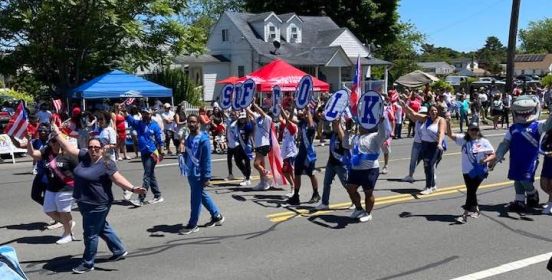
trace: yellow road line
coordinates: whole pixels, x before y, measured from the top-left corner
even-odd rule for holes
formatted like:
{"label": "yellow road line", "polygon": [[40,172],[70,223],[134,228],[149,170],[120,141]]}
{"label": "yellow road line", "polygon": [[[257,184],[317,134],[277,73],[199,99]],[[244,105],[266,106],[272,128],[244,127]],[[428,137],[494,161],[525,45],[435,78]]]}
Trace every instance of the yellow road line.
{"label": "yellow road line", "polygon": [[[395,203],[409,201],[417,199],[425,199],[433,197],[456,193],[465,188],[464,184],[440,189],[431,194],[417,196],[410,194],[395,195],[376,198],[375,206]],[[309,217],[329,213],[345,206],[350,206],[350,202],[343,203],[332,204],[329,210],[321,211],[317,211],[305,209],[298,209],[294,211],[288,211],[270,214],[265,217],[269,218],[271,222],[282,222],[297,217]],[[514,181],[506,181],[502,182],[482,185],[478,189],[484,189],[511,185]],[[537,176],[535,180],[540,179]]]}

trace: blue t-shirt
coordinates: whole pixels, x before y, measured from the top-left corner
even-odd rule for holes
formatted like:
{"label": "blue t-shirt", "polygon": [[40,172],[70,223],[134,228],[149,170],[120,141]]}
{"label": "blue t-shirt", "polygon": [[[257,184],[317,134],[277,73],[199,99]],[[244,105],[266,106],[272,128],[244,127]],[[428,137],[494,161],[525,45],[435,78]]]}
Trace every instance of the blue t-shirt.
{"label": "blue t-shirt", "polygon": [[83,203],[95,205],[109,205],[113,200],[112,185],[111,176],[118,171],[116,164],[111,160],[100,159],[98,162],[93,163],[87,149],[81,149],[78,156],[79,163],[74,170],[74,174],[75,186],[73,196],[79,203]]}

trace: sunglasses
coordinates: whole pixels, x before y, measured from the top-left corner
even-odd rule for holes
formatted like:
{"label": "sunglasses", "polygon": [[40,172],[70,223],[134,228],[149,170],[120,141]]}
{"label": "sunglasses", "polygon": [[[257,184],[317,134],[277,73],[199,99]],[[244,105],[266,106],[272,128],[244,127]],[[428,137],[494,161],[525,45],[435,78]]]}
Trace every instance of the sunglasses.
{"label": "sunglasses", "polygon": [[90,150],[99,151],[101,148],[101,146],[88,146],[88,150]]}

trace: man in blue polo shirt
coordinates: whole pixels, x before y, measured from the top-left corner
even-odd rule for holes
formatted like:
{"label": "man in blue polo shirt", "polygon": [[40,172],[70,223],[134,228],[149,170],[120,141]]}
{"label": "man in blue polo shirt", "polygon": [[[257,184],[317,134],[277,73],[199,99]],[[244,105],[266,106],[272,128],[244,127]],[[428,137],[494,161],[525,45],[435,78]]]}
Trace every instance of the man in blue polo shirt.
{"label": "man in blue polo shirt", "polygon": [[[143,186],[147,191],[151,186],[151,190],[154,195],[153,200],[149,201],[150,204],[162,202],[164,201],[159,188],[154,171],[158,160],[159,153],[163,144],[161,136],[162,132],[158,124],[154,121],[151,118],[153,111],[149,108],[144,108],[141,110],[142,120],[136,120],[125,112],[126,120],[129,126],[133,128],[137,133],[138,144],[144,169],[143,182]],[[146,194],[140,194],[138,200],[131,201],[132,204],[138,207],[143,206]]]}

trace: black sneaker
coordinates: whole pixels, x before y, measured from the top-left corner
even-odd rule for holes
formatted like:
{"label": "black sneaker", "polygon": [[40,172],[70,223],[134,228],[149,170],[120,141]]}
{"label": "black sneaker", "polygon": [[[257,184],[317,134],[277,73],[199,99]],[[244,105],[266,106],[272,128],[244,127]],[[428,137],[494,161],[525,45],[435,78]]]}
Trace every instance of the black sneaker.
{"label": "black sneaker", "polygon": [[89,268],[84,265],[84,263],[72,269],[73,273],[77,274],[81,274],[91,271],[95,270],[94,269],[94,267],[91,267]]}
{"label": "black sneaker", "polygon": [[535,192],[535,193],[531,195],[527,195],[526,201],[527,200],[526,204],[528,208],[536,208],[540,207],[539,202],[539,196],[538,192]]}
{"label": "black sneaker", "polygon": [[128,254],[128,251],[124,251],[122,254],[114,255],[108,259],[110,260],[108,261],[116,261],[124,259]]}
{"label": "black sneaker", "polygon": [[179,235],[188,235],[199,231],[199,227],[197,226],[192,226],[194,227],[188,226],[185,227],[179,231]]}
{"label": "black sneaker", "polygon": [[526,208],[525,202],[521,201],[511,201],[507,206],[507,207],[509,211],[519,212],[523,212],[527,209]]}
{"label": "black sneaker", "polygon": [[320,195],[318,193],[314,193],[310,200],[306,203],[313,204],[318,203],[321,199]]}
{"label": "black sneaker", "polygon": [[221,226],[225,220],[225,218],[220,214],[216,217],[212,217],[210,222],[206,223],[205,226],[206,227],[208,227]]}
{"label": "black sneaker", "polygon": [[299,195],[293,195],[293,196],[289,198],[286,202],[286,204],[293,205],[300,205],[300,202]]}

